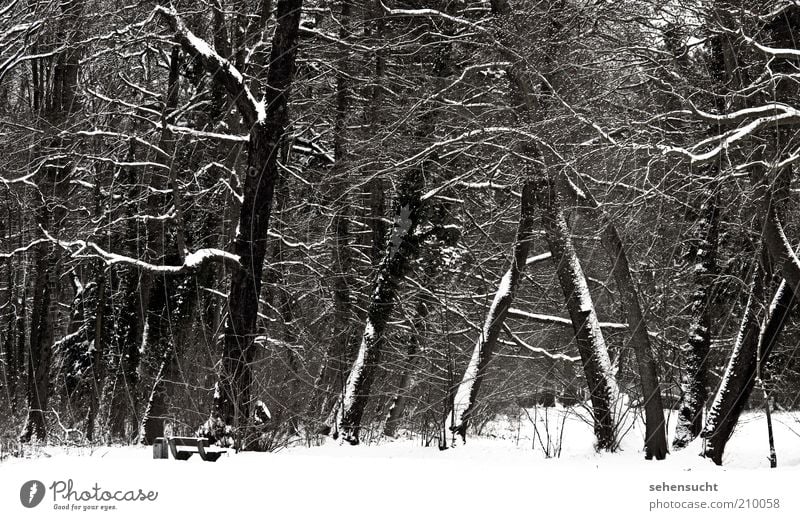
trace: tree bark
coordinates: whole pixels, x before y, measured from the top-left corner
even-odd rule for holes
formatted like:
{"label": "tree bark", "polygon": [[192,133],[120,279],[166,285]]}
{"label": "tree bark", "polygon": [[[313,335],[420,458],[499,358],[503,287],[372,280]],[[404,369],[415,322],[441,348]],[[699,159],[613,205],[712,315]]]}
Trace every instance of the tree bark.
{"label": "tree bark", "polygon": [[683,364],[682,391],[673,446],[676,450],[684,448],[701,433],[703,426],[703,414],[708,396],[708,357],[710,352],[712,319],[714,278],[717,274],[716,255],[718,246],[719,220],[718,195],[714,193],[704,202],[700,219],[697,223],[696,242],[694,249],[694,292],[692,296],[692,322],[687,342],[683,350]]}
{"label": "tree bark", "polygon": [[[52,356],[53,328],[51,307],[52,301],[51,289],[57,282],[57,277],[53,277],[60,256],[52,244],[42,243],[35,247],[35,277],[31,323],[30,352],[27,365],[29,411],[24,432],[21,437],[24,442],[35,438],[43,441],[47,436],[45,416],[49,400],[50,371]],[[49,128],[60,129],[79,108],[78,91],[78,81],[80,49],[69,42],[79,39],[78,28],[79,18],[83,10],[83,3],[79,0],[60,5],[62,15],[57,33],[57,39],[66,45],[66,49],[56,55],[52,79],[52,90],[49,94],[44,116]],[[57,203],[66,192],[72,167],[71,161],[62,158],[49,161],[43,169],[45,177],[39,187],[46,201],[36,210],[35,220],[39,226],[57,236],[66,213],[60,203],[53,204],[54,198]],[[66,144],[62,138],[54,137],[52,144],[54,149],[62,149]],[[44,72],[37,67],[39,75]]]}
{"label": "tree bark", "polygon": [[[726,445],[751,394],[757,377],[760,350],[762,364],[767,362],[771,351],[782,329],[794,300],[794,295],[800,291],[800,263],[788,243],[780,222],[776,200],[782,200],[782,193],[787,187],[791,169],[786,168],[778,172],[778,178],[770,183],[759,166],[755,166],[750,180],[754,186],[754,197],[757,210],[756,226],[761,232],[762,238],[758,257],[750,286],[750,292],[738,335],[729,361],[709,412],[701,436],[706,440],[702,455],[721,465]],[[773,306],[766,312],[764,308],[767,291],[777,269],[785,279],[784,290],[773,298]],[[776,196],[774,185],[782,188]]]}
{"label": "tree bark", "polygon": [[607,213],[593,196],[581,179],[578,180],[584,196],[590,204],[602,217],[604,221],[601,242],[612,263],[612,271],[620,296],[631,336],[630,343],[637,361],[637,368],[645,411],[645,459],[663,460],[668,452],[665,420],[657,364],[654,358],[646,320],[643,313],[638,289],[632,275],[625,247],[617,229]]}
{"label": "tree bark", "polygon": [[418,303],[411,333],[407,336],[407,352],[403,363],[399,380],[387,414],[383,432],[384,436],[394,437],[396,433],[406,408],[408,397],[407,393],[413,384],[415,368],[420,351],[420,337],[424,338],[428,309],[425,297],[421,297]]}
{"label": "tree bark", "polygon": [[379,268],[369,303],[366,322],[359,350],[346,382],[344,393],[335,404],[323,433],[331,433],[336,439],[341,433],[343,440],[351,444],[358,444],[362,417],[369,397],[369,393],[381,355],[384,331],[397,299],[397,293],[403,278],[417,254],[417,246],[414,234],[420,219],[422,207],[423,171],[417,167],[407,171],[399,184],[395,208],[395,219],[387,249]]}
{"label": "tree bark", "polygon": [[554,182],[548,177],[538,179],[534,184],[537,204],[542,212],[542,224],[573,326],[577,347],[580,355],[590,394],[593,412],[594,426],[598,449],[612,451],[617,448],[615,416],[615,406],[619,393],[606,346],[585,277],[573,245],[557,191]]}
{"label": "tree bark", "polygon": [[241,267],[232,273],[228,298],[228,317],[224,326],[223,355],[211,419],[200,429],[214,441],[233,442],[232,436],[240,438],[250,423],[250,408],[252,375],[250,365],[256,352],[253,343],[267,242],[267,236],[275,186],[279,173],[277,160],[288,119],[288,100],[294,73],[302,0],[281,0],[277,2],[276,25],[273,36],[263,105],[257,102],[239,73],[232,64],[205,46],[197,47],[195,38],[174,11],[163,8],[159,10],[175,33],[176,39],[189,54],[195,57],[214,78],[222,84],[233,99],[250,130],[247,148],[247,169],[244,182],[238,229],[234,242],[234,252],[240,259]]}
{"label": "tree bark", "polygon": [[654,358],[646,323],[641,307],[638,291],[632,276],[624,246],[615,226],[608,221],[603,232],[602,243],[612,261],[612,270],[626,314],[631,336],[630,343],[636,357],[637,365],[645,411],[645,458],[663,460],[667,454],[666,424],[656,362]]}
{"label": "tree bark", "polygon": [[522,184],[520,217],[512,253],[511,265],[501,279],[493,301],[487,313],[482,330],[478,338],[469,363],[455,393],[452,410],[446,415],[445,432],[453,435],[451,445],[457,441],[456,435],[465,441],[468,422],[475,408],[478,394],[488,366],[493,357],[497,347],[497,340],[502,330],[504,321],[516,295],[526,264],[533,235],[535,198],[535,181],[527,180]]}

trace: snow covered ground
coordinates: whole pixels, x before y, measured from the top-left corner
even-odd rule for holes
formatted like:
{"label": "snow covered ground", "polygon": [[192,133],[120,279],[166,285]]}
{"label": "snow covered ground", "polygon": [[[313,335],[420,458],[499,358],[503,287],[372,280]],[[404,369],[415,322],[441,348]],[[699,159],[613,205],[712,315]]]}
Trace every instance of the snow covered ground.
{"label": "snow covered ground", "polygon": [[[725,466],[718,467],[698,456],[698,442],[658,463],[643,460],[641,424],[634,424],[624,437],[618,454],[594,453],[591,427],[573,410],[540,408],[514,417],[501,417],[485,426],[482,436],[469,438],[467,444],[443,451],[421,446],[420,439],[409,438],[353,447],[330,441],[318,447],[297,447],[274,453],[245,453],[223,456],[217,463],[205,463],[196,456],[185,462],[152,459],[150,447],[115,447],[93,448],[43,447],[33,459],[8,458],[0,464],[0,507],[2,518],[49,518],[55,515],[103,515],[107,518],[139,518],[149,514],[161,518],[349,518],[396,518],[409,519],[457,516],[461,518],[535,518],[541,514],[568,515],[613,510],[615,518],[631,518],[649,514],[665,516],[799,518],[800,500],[793,501],[800,462],[800,413],[779,413],[774,416],[779,469],[768,469],[766,426],[761,413],[746,413],[726,452]],[[158,492],[155,501],[70,501],[52,491],[54,484],[71,480],[75,491],[130,491]],[[750,507],[721,511],[652,508],[656,501],[687,505],[687,501],[766,499],[778,498],[782,507],[754,510]],[[21,506],[20,487],[36,479],[48,489],[40,506],[28,510]],[[717,483],[717,492],[672,493],[652,492],[651,484]],[[551,454],[561,438],[561,456],[546,458],[542,446],[547,446],[547,429],[551,437]],[[82,510],[97,505],[97,510]]]}

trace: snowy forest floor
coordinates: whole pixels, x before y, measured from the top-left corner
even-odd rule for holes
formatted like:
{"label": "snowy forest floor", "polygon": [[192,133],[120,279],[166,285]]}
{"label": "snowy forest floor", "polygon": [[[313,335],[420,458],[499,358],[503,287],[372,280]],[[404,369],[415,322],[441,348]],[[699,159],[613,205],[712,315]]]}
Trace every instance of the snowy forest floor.
{"label": "snowy forest floor", "polygon": [[[582,409],[557,407],[521,409],[517,416],[501,415],[481,426],[479,434],[468,435],[466,443],[444,451],[437,450],[437,441],[401,431],[396,439],[385,438],[355,446],[341,446],[339,441],[327,439],[320,445],[309,446],[299,441],[293,446],[270,453],[243,452],[224,454],[218,463],[235,465],[265,458],[305,456],[373,458],[437,458],[445,460],[459,459],[480,464],[482,460],[512,463],[582,466],[593,468],[645,466],[643,458],[644,427],[640,416],[624,424],[618,451],[614,453],[596,452],[593,446],[594,437],[591,425]],[[767,428],[764,412],[759,411],[744,412],[725,452],[723,469],[752,469],[769,467]],[[22,457],[6,457],[3,464],[26,464],[31,459],[53,460],[78,459],[86,457],[114,460],[123,465],[150,458],[150,447],[136,446],[65,446],[49,445],[32,448]],[[785,412],[772,413],[775,443],[780,467],[800,467],[800,412]],[[711,469],[715,467],[709,460],[699,457],[702,440],[697,439],[685,449],[670,453],[666,460],[656,466],[676,470]],[[673,435],[675,414],[667,410],[669,439]],[[201,463],[200,457],[193,457],[189,463]]]}
{"label": "snowy forest floor", "polygon": [[[197,455],[185,462],[153,459],[150,446],[85,447],[77,446],[39,446],[25,457],[7,457],[0,465],[0,511],[22,511],[27,518],[47,518],[91,507],[92,502],[67,500],[51,491],[51,485],[72,480],[77,490],[108,489],[154,490],[160,494],[155,502],[116,502],[103,518],[140,518],[155,514],[160,518],[317,518],[353,520],[368,518],[408,520],[432,518],[500,518],[567,517],[597,511],[614,511],[614,518],[635,518],[645,513],[700,518],[698,510],[652,509],[655,500],[781,498],[782,510],[769,510],[769,518],[795,518],[800,506],[792,502],[795,472],[800,468],[800,412],[780,412],[773,415],[779,468],[769,471],[766,423],[762,412],[745,412],[727,450],[722,468],[699,456],[699,441],[659,462],[644,461],[641,420],[633,421],[616,453],[595,453],[591,426],[577,410],[557,407],[521,410],[519,415],[501,416],[483,426],[481,434],[468,437],[467,444],[443,451],[437,450],[435,439],[428,448],[420,437],[407,436],[347,447],[329,439],[320,446],[297,446],[270,453],[247,452],[225,455],[216,463],[203,463]],[[686,494],[655,493],[650,486],[664,482],[712,482],[719,485],[719,492]],[[41,507],[23,511],[17,495],[34,478],[48,488]],[[729,518],[734,511],[702,511],[702,518]],[[552,450],[562,443],[560,456],[545,457],[549,430]]]}

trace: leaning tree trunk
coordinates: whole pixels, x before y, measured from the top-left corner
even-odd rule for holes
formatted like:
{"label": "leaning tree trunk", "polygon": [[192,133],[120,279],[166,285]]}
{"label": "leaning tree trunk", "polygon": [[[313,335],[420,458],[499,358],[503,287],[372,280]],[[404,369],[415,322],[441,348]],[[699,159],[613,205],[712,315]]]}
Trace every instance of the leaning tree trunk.
{"label": "leaning tree trunk", "polygon": [[703,425],[703,414],[708,396],[708,358],[710,354],[714,279],[717,274],[716,256],[718,245],[718,223],[719,219],[718,196],[715,192],[704,202],[697,228],[693,253],[694,259],[694,282],[695,290],[692,296],[692,321],[688,339],[683,351],[683,364],[682,391],[673,445],[676,450],[684,448],[701,433]]}
{"label": "leaning tree trunk", "polygon": [[[783,167],[768,178],[762,165],[772,162],[780,162],[784,157],[783,144],[792,138],[793,129],[777,127],[767,141],[767,148],[774,156],[753,162],[751,168],[751,183],[753,187],[756,213],[756,234],[761,233],[760,252],[747,304],[736,342],[701,435],[706,441],[702,455],[721,465],[725,447],[752,391],[759,372],[759,358],[762,365],[767,362],[770,353],[794,304],[794,296],[800,293],[800,264],[783,232],[781,218],[785,213],[784,203],[788,198],[792,166]],[[796,16],[780,16],[773,17],[765,29],[773,35],[775,48],[795,48]],[[742,76],[742,67],[736,67],[736,57],[742,53],[735,45],[739,40],[723,38],[726,55],[726,82],[730,82],[733,89],[742,88],[748,83]],[[797,60],[790,52],[788,56],[774,56],[769,69],[779,76],[796,70]],[[785,101],[793,96],[795,88],[790,82],[776,81],[772,95],[779,101]],[[772,299],[772,305],[765,313],[767,289],[778,272],[784,279]],[[723,23],[729,22],[734,15],[732,10],[721,5],[713,10]],[[748,105],[752,97],[741,97],[738,103]],[[755,154],[762,157],[767,150],[757,147]]]}
{"label": "leaning tree trunk", "polygon": [[445,431],[453,434],[452,444],[456,442],[456,435],[465,440],[468,421],[474,410],[479,390],[488,366],[494,355],[499,335],[502,330],[506,316],[515,296],[525,269],[533,233],[535,200],[535,181],[528,180],[522,185],[520,218],[513,248],[511,265],[501,279],[492,303],[487,313],[482,331],[479,335],[469,363],[455,393],[452,409],[446,418]]}
{"label": "leaning tree trunk", "polygon": [[658,460],[664,459],[668,451],[667,444],[666,426],[656,360],[654,358],[646,320],[643,313],[638,289],[632,275],[625,247],[614,223],[608,214],[579,178],[582,195],[575,190],[574,194],[587,200],[595,211],[599,212],[604,221],[601,242],[612,262],[612,273],[618,288],[631,335],[630,343],[635,355],[645,411],[645,458],[649,460],[654,457]]}
{"label": "leaning tree trunk", "polygon": [[425,336],[426,320],[428,313],[427,299],[421,295],[416,307],[416,314],[410,334],[406,337],[407,347],[406,355],[403,361],[399,380],[390,405],[383,431],[384,436],[394,437],[404,414],[408,398],[408,391],[413,386],[415,368],[420,352],[420,338]]}
{"label": "leaning tree trunk", "polygon": [[700,435],[706,440],[702,455],[721,465],[725,447],[752,391],[755,380],[761,317],[761,303],[765,289],[763,282],[765,275],[760,264],[755,267],[750,286],[750,292],[740,327],[731,356]]}
{"label": "leaning tree trunk", "polygon": [[759,357],[762,367],[767,361],[796,301],[795,296],[800,290],[800,265],[788,246],[776,216],[772,210],[765,226],[764,247],[769,251],[771,262],[781,268],[784,279],[780,285],[765,316],[761,304],[765,292],[764,281],[767,277],[761,265],[757,266],[743,320],[732,354],[701,435],[707,440],[702,455],[711,459],[717,464],[721,464],[725,447],[752,392],[758,373]]}
{"label": "leaning tree trunk", "polygon": [[386,253],[380,265],[368,308],[366,321],[358,353],[347,379],[344,392],[335,404],[323,432],[332,433],[335,439],[340,433],[343,439],[351,444],[358,444],[362,417],[369,397],[369,393],[380,358],[384,340],[383,334],[396,302],[399,287],[417,253],[415,234],[422,210],[423,171],[419,168],[412,168],[406,172],[398,186],[394,222]]}
{"label": "leaning tree trunk", "polygon": [[[725,447],[752,392],[758,372],[759,357],[762,365],[768,361],[770,353],[782,329],[794,301],[794,295],[800,293],[800,263],[789,245],[781,224],[776,197],[760,170],[753,174],[757,204],[760,216],[756,220],[762,232],[762,241],[759,257],[755,267],[748,300],[734,348],[700,436],[706,440],[702,455],[721,465]],[[784,280],[773,298],[773,305],[765,312],[765,297],[774,270],[783,275]],[[785,190],[791,170],[785,167],[778,175],[778,180],[774,182]]]}
{"label": "leaning tree trunk", "polygon": [[612,451],[617,447],[614,409],[618,395],[618,389],[606,346],[585,277],[571,239],[555,184],[549,176],[536,180],[535,185],[536,201],[542,212],[542,222],[545,234],[575,332],[575,338],[589,389],[593,411],[594,429],[597,440],[597,448]]}
{"label": "leaning tree trunk", "polygon": [[646,323],[642,310],[637,288],[633,279],[624,246],[615,226],[608,221],[604,229],[602,242],[612,261],[612,270],[626,314],[631,335],[630,344],[635,354],[645,410],[645,458],[649,460],[654,457],[658,460],[663,460],[667,453],[666,425],[656,362],[654,358]]}

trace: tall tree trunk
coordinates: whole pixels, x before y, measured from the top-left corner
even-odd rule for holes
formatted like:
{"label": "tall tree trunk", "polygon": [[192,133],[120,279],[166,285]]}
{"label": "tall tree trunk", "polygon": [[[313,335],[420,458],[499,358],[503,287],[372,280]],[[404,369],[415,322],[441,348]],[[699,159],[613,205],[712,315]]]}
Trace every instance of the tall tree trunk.
{"label": "tall tree trunk", "polygon": [[[27,362],[27,393],[29,410],[26,425],[21,440],[27,442],[34,438],[44,440],[47,434],[45,415],[48,404],[53,332],[52,327],[50,309],[51,300],[50,275],[53,265],[51,259],[54,253],[48,244],[39,244],[35,251],[35,279],[33,287],[33,306],[31,318],[30,349]],[[49,216],[41,215],[38,219],[40,224],[49,225]]]}
{"label": "tall tree trunk", "polygon": [[[770,183],[759,166],[754,166],[751,182],[754,186],[754,197],[757,210],[756,226],[761,232],[762,239],[759,254],[750,285],[750,292],[736,341],[731,356],[709,412],[701,436],[706,440],[702,455],[721,465],[725,447],[752,392],[757,374],[760,350],[762,364],[767,362],[771,351],[781,331],[796,294],[800,293],[800,263],[789,245],[782,228],[779,216],[781,202],[784,198],[792,168],[785,168],[777,173],[777,178]],[[765,312],[766,295],[776,270],[780,271],[785,280],[784,290],[773,298],[773,306]]]}
{"label": "tall tree trunk", "polygon": [[631,336],[630,343],[637,361],[637,368],[645,411],[645,458],[661,460],[665,458],[668,451],[665,419],[657,365],[653,352],[638,290],[632,274],[625,247],[614,223],[608,214],[591,193],[581,178],[578,178],[584,199],[604,218],[601,242],[611,261],[613,274],[620,296]]}
{"label": "tall tree trunk", "polygon": [[106,338],[104,334],[106,301],[106,275],[102,272],[103,266],[98,264],[99,273],[97,283],[94,321],[91,325],[94,329],[94,350],[92,354],[91,376],[89,398],[89,407],[85,429],[87,441],[95,440],[95,428],[105,375],[105,348]]}
{"label": "tall tree trunk", "polygon": [[344,393],[335,404],[327,423],[329,427],[323,431],[330,432],[332,427],[334,439],[341,433],[343,439],[351,444],[358,444],[362,417],[369,397],[369,393],[380,358],[384,340],[383,334],[396,302],[398,289],[413,260],[417,254],[417,246],[414,234],[420,219],[422,207],[423,171],[419,168],[413,168],[405,173],[399,184],[395,206],[395,219],[387,249],[379,268],[369,303],[366,322],[357,357],[354,361],[346,383]]}
{"label": "tall tree trunk", "polygon": [[[57,283],[57,277],[53,277],[60,256],[52,244],[42,243],[35,247],[35,275],[31,327],[30,350],[27,366],[29,413],[21,440],[28,441],[33,438],[44,440],[47,434],[45,416],[48,407],[53,335],[51,288]],[[52,86],[44,116],[49,128],[60,130],[72,115],[78,111],[78,81],[80,50],[69,42],[79,39],[78,26],[83,9],[82,1],[77,0],[67,3],[62,3],[57,38],[66,48],[55,56],[55,65],[53,69]],[[66,213],[58,201],[66,192],[72,165],[66,158],[46,159],[46,164],[43,168],[45,177],[38,187],[46,200],[35,212],[36,223],[57,237]],[[64,138],[54,137],[51,145],[54,150],[61,150],[68,144]]]}
{"label": "tall tree trunk", "polygon": [[[111,434],[118,439],[128,440],[127,423],[131,418],[132,434],[139,425],[138,411],[139,405],[139,365],[144,348],[147,343],[148,318],[152,289],[155,283],[155,273],[149,270],[131,269],[127,277],[126,311],[121,318],[127,325],[126,334],[122,337],[114,392],[112,400]],[[181,55],[179,48],[174,47],[171,53],[168,79],[161,119],[162,127],[158,143],[159,149],[165,152],[159,157],[168,164],[168,180],[176,215],[176,238],[179,258],[182,260],[185,253],[184,224],[181,199],[176,170],[176,140],[168,125],[174,122],[174,113],[178,105]],[[154,256],[156,263],[165,255],[164,221],[149,219],[146,225],[146,235],[147,251]],[[156,214],[160,197],[150,192],[146,197],[148,214]],[[132,229],[133,237],[138,236],[139,229]],[[163,187],[158,183],[152,183],[157,188]],[[150,179],[157,179],[156,175],[152,174]]]}
{"label": "tall tree trunk", "polygon": [[542,212],[542,224],[573,326],[577,345],[589,389],[593,412],[594,426],[598,449],[613,451],[617,446],[615,416],[615,406],[619,392],[606,346],[585,277],[570,237],[569,230],[563,213],[561,201],[553,181],[548,176],[536,180],[535,185],[536,201]]}
{"label": "tall tree trunk", "polygon": [[725,446],[752,391],[755,379],[759,333],[762,316],[761,307],[764,291],[763,281],[765,274],[759,262],[756,267],[750,283],[750,292],[734,347],[718,390],[707,416],[701,436],[706,440],[702,455],[721,465]]}
{"label": "tall tree trunk", "polygon": [[[337,71],[334,148],[335,164],[331,170],[334,214],[332,226],[336,237],[331,251],[332,275],[331,281],[334,309],[330,343],[326,345],[322,361],[314,386],[322,395],[322,410],[326,410],[327,396],[333,395],[342,387],[352,333],[352,299],[351,288],[353,268],[350,223],[351,218],[350,209],[352,202],[348,188],[348,161],[350,154],[349,126],[351,114],[352,87],[349,80],[351,68],[349,64],[353,57],[350,49],[344,49]],[[352,0],[342,0],[339,37],[343,41],[350,40],[350,25],[353,4]],[[316,421],[320,403],[317,398],[312,398],[309,414]]]}
{"label": "tall tree trunk", "polygon": [[274,188],[279,174],[277,161],[288,120],[288,100],[293,80],[302,4],[302,0],[278,0],[276,22],[272,42],[263,103],[258,102],[236,67],[191,33],[174,10],[161,7],[159,11],[174,32],[176,41],[223,86],[236,105],[244,122],[250,127],[247,148],[247,165],[237,231],[234,243],[234,253],[239,257],[240,267],[232,272],[228,299],[228,317],[224,326],[223,353],[211,417],[200,429],[200,433],[209,436],[213,442],[232,443],[236,438],[240,441],[251,421],[250,415],[252,375],[250,365],[255,355],[254,340]]}
{"label": "tall tree trunk", "polygon": [[475,345],[470,361],[456,390],[452,409],[445,420],[445,432],[454,434],[451,443],[455,444],[457,435],[465,442],[468,422],[475,407],[479,390],[485,375],[487,367],[493,357],[497,347],[497,341],[509,309],[514,299],[524,272],[533,235],[535,200],[535,181],[530,180],[530,173],[525,172],[527,180],[522,184],[520,217],[512,253],[511,265],[501,279],[496,293],[484,321],[484,325]]}
{"label": "tall tree trunk", "polygon": [[714,280],[717,274],[716,254],[718,246],[719,220],[718,195],[714,192],[704,201],[697,227],[693,254],[694,260],[694,292],[692,296],[692,322],[687,342],[683,350],[683,366],[682,391],[673,446],[676,450],[684,448],[701,433],[703,425],[703,414],[708,396],[708,358],[710,354]]}
{"label": "tall tree trunk", "polygon": [[645,411],[645,458],[663,460],[667,454],[666,424],[656,362],[654,358],[646,323],[641,307],[638,291],[632,276],[624,246],[615,226],[611,222],[607,222],[604,230],[602,243],[612,261],[612,270],[626,314],[631,336],[630,343],[636,357],[638,371]]}
{"label": "tall tree trunk", "polygon": [[277,160],[288,117],[288,98],[293,79],[302,0],[281,0],[277,2],[276,25],[273,36],[266,84],[265,101],[263,107],[253,103],[253,96],[242,82],[240,74],[231,74],[232,66],[217,55],[204,53],[205,49],[196,47],[187,30],[175,23],[176,17],[171,17],[173,26],[184,49],[200,60],[208,72],[225,85],[226,89],[235,100],[246,122],[251,125],[247,153],[247,168],[243,189],[243,200],[240,210],[238,231],[234,243],[234,252],[240,259],[241,268],[232,273],[228,299],[228,318],[225,324],[222,361],[212,419],[204,428],[214,439],[227,436],[230,429],[235,435],[249,424],[252,376],[250,366],[254,356],[253,336],[256,331],[256,322],[274,188],[279,174]]}

